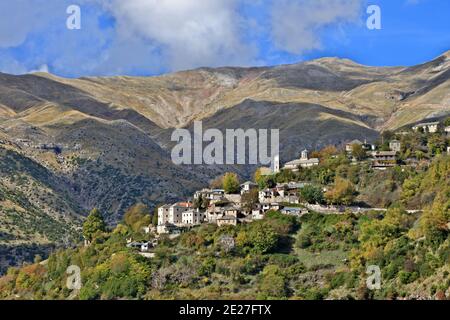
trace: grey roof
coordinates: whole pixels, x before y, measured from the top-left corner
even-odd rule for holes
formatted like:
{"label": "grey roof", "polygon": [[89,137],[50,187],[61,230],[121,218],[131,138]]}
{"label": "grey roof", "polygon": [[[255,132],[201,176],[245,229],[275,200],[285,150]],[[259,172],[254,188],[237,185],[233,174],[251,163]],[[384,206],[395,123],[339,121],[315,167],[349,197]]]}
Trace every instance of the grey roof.
{"label": "grey roof", "polygon": [[240,185],[243,186],[248,185],[253,186],[257,186],[257,184],[253,182],[249,181],[246,182]]}
{"label": "grey roof", "polygon": [[356,144],[363,145],[364,143],[357,139],[356,139],[346,144],[352,145]]}
{"label": "grey roof", "polygon": [[288,165],[296,165],[307,164],[314,163],[318,163],[321,161],[317,158],[311,158],[313,159],[304,160],[300,159],[291,161],[285,164]]}
{"label": "grey roof", "polygon": [[237,217],[226,215],[228,216],[223,216],[223,217],[216,219],[219,220],[237,220]]}
{"label": "grey roof", "polygon": [[286,207],[281,210],[283,211],[302,211],[302,208],[298,207]]}
{"label": "grey roof", "polygon": [[414,126],[414,127],[429,126],[434,125],[438,125],[441,123],[439,122],[429,122],[427,123],[420,123]]}
{"label": "grey roof", "polygon": [[397,153],[394,151],[377,151],[373,153],[373,156],[396,156]]}

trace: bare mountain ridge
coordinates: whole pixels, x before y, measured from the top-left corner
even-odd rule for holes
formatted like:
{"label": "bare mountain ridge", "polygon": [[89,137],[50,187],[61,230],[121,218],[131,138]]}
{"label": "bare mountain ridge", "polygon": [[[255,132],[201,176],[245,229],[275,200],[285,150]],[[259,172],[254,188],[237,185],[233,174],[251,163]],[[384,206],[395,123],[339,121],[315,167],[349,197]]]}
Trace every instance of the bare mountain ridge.
{"label": "bare mountain ridge", "polygon": [[[433,109],[448,108],[448,98],[442,93],[448,85],[448,53],[429,63],[409,68],[375,68],[362,66],[347,60],[326,58],[300,64],[263,68],[222,68],[216,69],[204,68],[157,77],[139,78],[126,77],[63,79],[45,74],[26,76],[32,82],[35,77],[50,79],[54,83],[68,85],[64,98],[74,99],[73,94],[77,95],[75,89],[81,90],[83,98],[91,97],[114,110],[133,110],[163,128],[183,127],[195,119],[207,118],[223,108],[230,108],[248,99],[260,101],[315,103],[337,109],[345,109],[358,114],[373,114],[381,119],[374,129],[393,129],[428,116],[427,112],[421,106],[423,98],[432,100],[427,107],[433,113]],[[406,113],[410,113],[411,109],[418,109],[417,119],[403,119]],[[40,94],[32,94],[40,99],[55,101],[54,97]],[[21,91],[29,94],[30,86]],[[76,98],[73,102],[80,103]],[[3,105],[9,106],[1,101]],[[39,90],[38,86],[33,87]]]}

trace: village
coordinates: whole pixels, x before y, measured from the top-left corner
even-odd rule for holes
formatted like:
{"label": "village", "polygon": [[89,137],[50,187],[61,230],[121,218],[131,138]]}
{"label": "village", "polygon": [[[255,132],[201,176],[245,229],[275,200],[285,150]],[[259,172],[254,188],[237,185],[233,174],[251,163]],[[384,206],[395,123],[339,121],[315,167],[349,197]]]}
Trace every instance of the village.
{"label": "village", "polygon": [[[283,214],[300,217],[313,212],[324,214],[341,214],[346,212],[361,213],[371,210],[380,211],[386,211],[386,208],[364,208],[359,206],[310,203],[302,201],[299,195],[304,188],[312,184],[308,182],[291,181],[286,183],[278,183],[270,188],[261,188],[256,182],[248,181],[241,184],[232,192],[228,192],[223,188],[207,188],[196,191],[191,199],[173,204],[164,204],[157,209],[157,225],[146,227],[144,231],[148,234],[156,234],[156,238],[150,242],[134,242],[130,239],[127,246],[140,250],[142,255],[151,257],[150,249],[158,244],[158,237],[165,235],[174,238],[195,227],[205,224],[214,224],[220,227],[225,226],[235,226],[241,223],[249,223],[263,219],[269,211],[278,211]],[[343,146],[343,150],[352,164],[368,162],[373,170],[386,170],[397,166],[414,167],[418,159],[407,159],[401,164],[399,160],[399,154],[402,149],[402,143],[394,137],[385,143],[389,150],[382,150],[374,144],[370,144],[365,141],[356,140],[350,141]],[[274,157],[273,168],[260,168],[259,172],[263,176],[271,177],[285,171],[297,172],[301,170],[319,166],[321,159],[310,156],[308,150],[302,150],[300,158],[287,162],[282,167],[279,156]],[[414,133],[429,135],[441,132],[445,138],[450,135],[450,126],[444,126],[439,122],[419,123],[412,127],[410,131],[400,131],[395,135],[402,136]],[[450,155],[450,147],[446,144],[446,153]],[[409,210],[410,214],[419,210]],[[362,154],[358,157],[357,149]],[[323,192],[328,191],[324,187]]]}

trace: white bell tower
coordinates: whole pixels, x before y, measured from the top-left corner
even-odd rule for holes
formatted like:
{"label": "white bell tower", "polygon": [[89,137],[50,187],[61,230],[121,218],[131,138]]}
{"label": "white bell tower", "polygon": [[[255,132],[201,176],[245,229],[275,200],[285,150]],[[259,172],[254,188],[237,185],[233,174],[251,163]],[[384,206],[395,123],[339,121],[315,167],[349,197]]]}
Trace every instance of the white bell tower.
{"label": "white bell tower", "polygon": [[273,166],[273,172],[275,173],[279,173],[280,171],[280,157],[281,156],[277,155],[274,157]]}
{"label": "white bell tower", "polygon": [[308,151],[305,149],[306,150],[302,151],[301,156],[301,160],[308,160]]}

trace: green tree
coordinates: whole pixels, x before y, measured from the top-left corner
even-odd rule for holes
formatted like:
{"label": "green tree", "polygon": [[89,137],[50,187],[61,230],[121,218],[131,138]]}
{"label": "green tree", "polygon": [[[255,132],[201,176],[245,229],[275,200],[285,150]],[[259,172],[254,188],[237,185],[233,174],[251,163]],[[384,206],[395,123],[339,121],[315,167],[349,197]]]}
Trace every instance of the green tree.
{"label": "green tree", "polygon": [[264,268],[259,284],[259,290],[263,296],[262,298],[266,298],[270,299],[277,298],[283,298],[287,296],[287,282],[283,273],[279,266],[275,265],[268,265]]}
{"label": "green tree", "polygon": [[271,226],[265,223],[254,223],[251,227],[248,236],[250,242],[253,247],[257,252],[262,253],[266,253],[271,251],[276,248],[278,241],[278,237],[274,230],[273,230]]}
{"label": "green tree", "polygon": [[334,170],[329,169],[329,168],[322,167],[318,169],[317,176],[317,182],[323,185],[326,185],[332,182],[334,178],[335,174]]}
{"label": "green tree", "polygon": [[444,124],[446,126],[450,126],[450,117],[449,117],[445,119]]}
{"label": "green tree", "polygon": [[210,201],[201,195],[196,200],[195,198],[193,205],[194,205],[194,209],[199,209],[204,210],[208,208],[210,203]]}
{"label": "green tree", "polygon": [[310,204],[323,203],[324,199],[324,194],[322,188],[319,186],[308,185],[306,186],[300,190],[299,194],[301,201],[306,202]]}
{"label": "green tree", "polygon": [[226,173],[223,179],[223,188],[227,194],[234,194],[239,192],[240,190],[240,186],[238,176],[234,173]]}
{"label": "green tree", "polygon": [[267,188],[271,188],[275,187],[276,183],[275,178],[277,178],[273,175],[267,176],[262,175],[261,173],[261,169],[257,169],[254,175],[254,180],[258,185],[260,190],[266,189]]}
{"label": "green tree", "polygon": [[446,152],[446,148],[447,144],[445,138],[438,134],[433,134],[429,139],[427,144],[430,156],[433,156],[441,154]]}
{"label": "green tree", "polygon": [[367,153],[364,149],[362,145],[357,144],[353,144],[355,145],[352,145],[352,155],[356,160],[361,161],[365,160],[367,157]]}
{"label": "green tree", "polygon": [[421,217],[420,216],[419,223],[420,231],[421,235],[425,236],[426,240],[433,244],[438,245],[445,241],[449,237],[450,233],[449,229],[450,213],[450,201],[448,197],[450,194],[450,188],[448,188],[447,192],[443,191],[436,197],[432,205],[426,209]]}
{"label": "green tree", "polygon": [[100,233],[101,232],[106,232],[106,225],[105,223],[102,215],[98,209],[94,208],[90,213],[83,225],[83,235],[86,240],[91,241],[95,238],[96,234]]}

